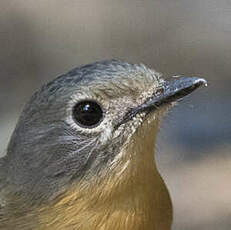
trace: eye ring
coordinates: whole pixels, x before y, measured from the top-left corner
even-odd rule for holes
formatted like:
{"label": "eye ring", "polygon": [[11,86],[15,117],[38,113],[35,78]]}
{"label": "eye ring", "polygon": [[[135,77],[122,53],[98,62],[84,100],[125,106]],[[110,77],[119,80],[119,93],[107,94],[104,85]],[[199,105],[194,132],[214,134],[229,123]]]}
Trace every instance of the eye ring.
{"label": "eye ring", "polygon": [[97,102],[92,100],[86,100],[88,99],[77,102],[73,108],[72,115],[74,120],[80,127],[89,129],[97,127],[102,121],[104,117],[104,112],[101,105]]}

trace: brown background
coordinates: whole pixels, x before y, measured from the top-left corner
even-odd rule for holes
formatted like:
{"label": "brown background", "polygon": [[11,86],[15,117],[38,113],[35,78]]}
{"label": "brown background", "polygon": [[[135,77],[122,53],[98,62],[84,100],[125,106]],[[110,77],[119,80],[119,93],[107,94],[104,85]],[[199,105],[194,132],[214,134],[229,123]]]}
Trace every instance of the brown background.
{"label": "brown background", "polygon": [[230,180],[231,168],[231,101],[231,79],[230,75],[231,65],[231,1],[227,0],[117,0],[10,0],[0,0],[0,7],[0,153],[5,154],[7,143],[14,127],[18,116],[25,102],[41,84],[76,66],[98,60],[112,58],[120,58],[129,62],[141,62],[163,73],[167,77],[179,74],[190,76],[194,75],[203,76],[208,80],[208,87],[199,90],[191,96],[186,98],[166,116],[161,129],[157,146],[158,150],[157,159],[160,170],[165,179],[171,194],[174,206],[174,221],[173,230],[229,230],[231,225],[231,184]]}

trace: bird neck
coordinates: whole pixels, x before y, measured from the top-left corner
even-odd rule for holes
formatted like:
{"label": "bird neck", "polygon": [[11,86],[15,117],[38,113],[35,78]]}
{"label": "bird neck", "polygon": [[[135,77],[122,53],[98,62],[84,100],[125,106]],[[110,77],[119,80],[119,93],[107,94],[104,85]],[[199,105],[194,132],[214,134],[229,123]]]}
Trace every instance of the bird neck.
{"label": "bird neck", "polygon": [[[157,129],[157,121],[150,124],[144,123],[130,139],[129,143],[125,147],[117,164],[113,169],[108,169],[102,177],[96,179],[87,185],[83,183],[73,187],[68,193],[61,196],[55,201],[54,205],[39,211],[40,215],[41,229],[61,229],[72,229],[75,225],[75,229],[84,230],[90,230],[94,229],[101,230],[170,230],[172,215],[172,208],[171,203],[167,189],[155,166],[153,151],[154,151],[154,145]],[[49,222],[49,226],[43,224]],[[53,220],[47,222],[48,219]]]}

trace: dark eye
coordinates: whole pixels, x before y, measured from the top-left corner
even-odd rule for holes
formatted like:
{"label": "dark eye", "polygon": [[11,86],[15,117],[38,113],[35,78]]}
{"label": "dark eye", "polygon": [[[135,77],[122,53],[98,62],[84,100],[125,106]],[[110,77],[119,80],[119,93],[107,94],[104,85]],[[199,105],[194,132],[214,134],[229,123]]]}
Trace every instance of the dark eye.
{"label": "dark eye", "polygon": [[92,128],[99,124],[102,120],[103,116],[103,112],[99,104],[93,101],[81,101],[74,106],[73,112],[73,116],[76,122],[80,125],[86,128]]}
{"label": "dark eye", "polygon": [[158,88],[155,93],[156,96],[159,96],[164,93],[164,89],[162,88]]}

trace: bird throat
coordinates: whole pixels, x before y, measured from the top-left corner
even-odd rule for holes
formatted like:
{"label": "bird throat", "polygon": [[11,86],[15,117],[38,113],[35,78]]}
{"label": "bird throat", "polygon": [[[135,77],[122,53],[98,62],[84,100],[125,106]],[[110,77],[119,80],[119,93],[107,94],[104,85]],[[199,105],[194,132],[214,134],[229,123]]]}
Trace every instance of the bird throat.
{"label": "bird throat", "polygon": [[116,167],[106,172],[102,178],[95,180],[89,185],[83,184],[75,186],[67,193],[58,198],[52,206],[46,207],[39,210],[39,215],[41,226],[37,229],[58,230],[65,229],[92,230],[92,229],[103,230],[170,230],[172,218],[172,206],[168,191],[162,179],[159,174],[154,161],[154,146],[158,125],[158,121],[152,118],[151,122],[147,119],[136,131],[129,140],[123,149],[123,153]]}

